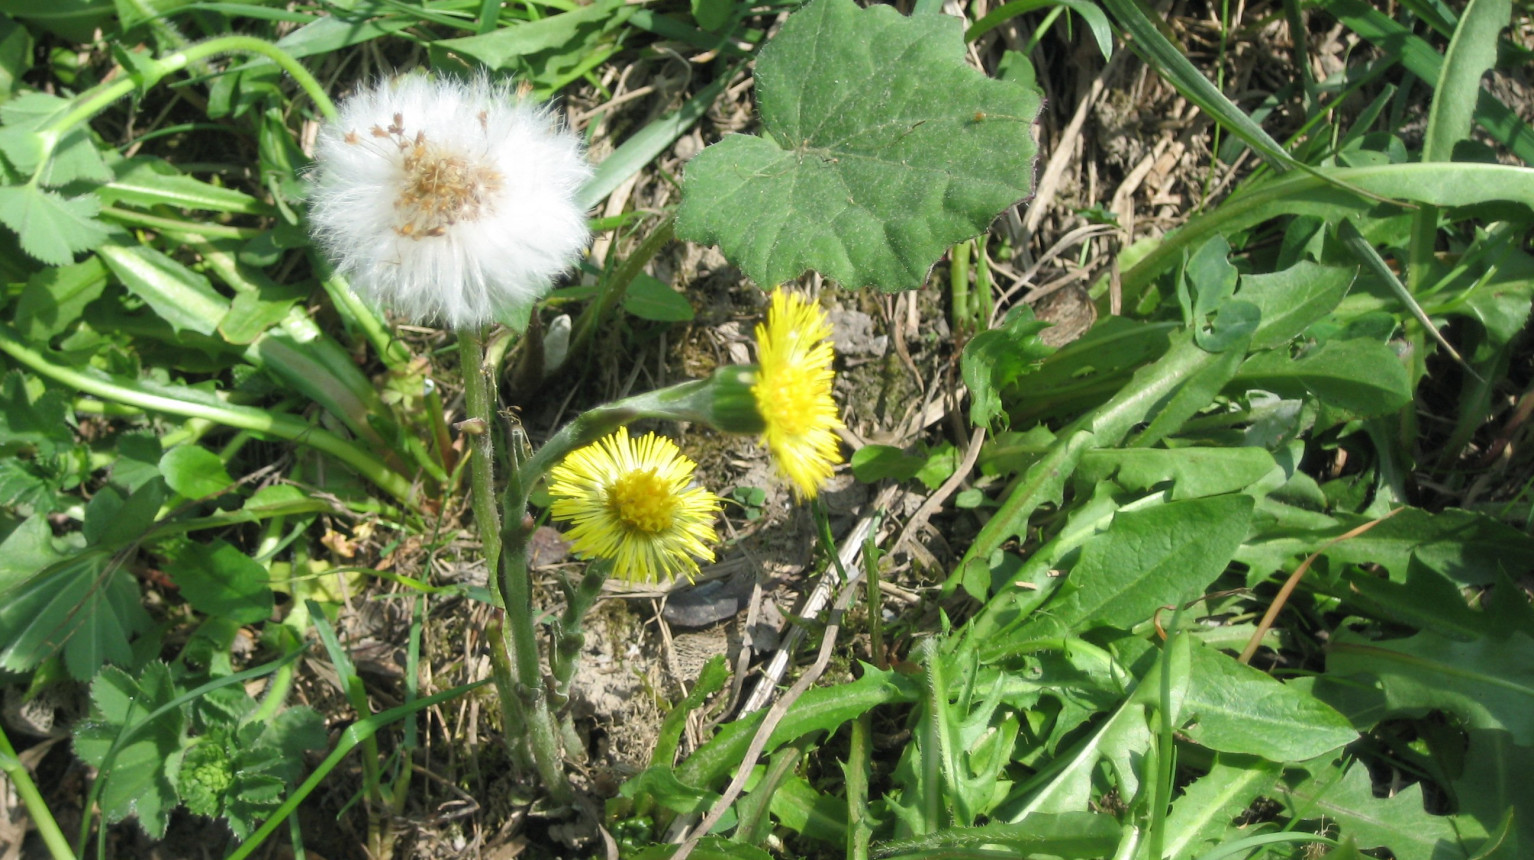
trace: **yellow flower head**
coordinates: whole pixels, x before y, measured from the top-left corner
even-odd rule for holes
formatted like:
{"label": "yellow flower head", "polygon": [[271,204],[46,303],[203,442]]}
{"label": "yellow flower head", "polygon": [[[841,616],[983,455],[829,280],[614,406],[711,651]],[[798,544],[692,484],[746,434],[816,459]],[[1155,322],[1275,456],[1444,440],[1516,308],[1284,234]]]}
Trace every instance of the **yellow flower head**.
{"label": "yellow flower head", "polygon": [[624,427],[617,432],[571,453],[551,472],[552,518],[574,525],[567,535],[575,552],[583,556],[613,560],[615,575],[636,582],[658,582],[682,573],[690,578],[699,570],[695,559],[714,560],[708,544],[718,540],[712,525],[713,514],[721,509],[719,499],[705,488],[689,487],[696,465],[669,440],[651,433],[633,441]]}
{"label": "yellow flower head", "polygon": [[771,451],[779,472],[788,479],[797,495],[803,499],[813,498],[841,460],[836,430],[842,426],[832,394],[834,352],[829,340],[832,328],[822,310],[798,295],[779,288],[773,294],[766,322],[755,327],[758,347],[758,379],[752,389],[757,409],[766,426],[762,439]]}

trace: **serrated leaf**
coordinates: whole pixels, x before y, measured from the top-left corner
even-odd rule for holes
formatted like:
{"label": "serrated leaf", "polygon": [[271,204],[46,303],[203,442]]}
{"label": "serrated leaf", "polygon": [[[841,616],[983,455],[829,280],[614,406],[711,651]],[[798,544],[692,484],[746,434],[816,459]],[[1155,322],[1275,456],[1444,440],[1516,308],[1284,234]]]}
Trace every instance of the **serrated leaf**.
{"label": "serrated leaf", "polygon": [[1287,799],[1297,819],[1321,822],[1344,838],[1353,838],[1362,849],[1387,848],[1397,860],[1463,860],[1471,855],[1462,844],[1459,831],[1464,824],[1475,830],[1474,822],[1459,816],[1439,816],[1426,813],[1420,784],[1412,784],[1388,797],[1376,798],[1366,766],[1355,764],[1339,777],[1337,768],[1329,767],[1316,777],[1291,788],[1281,786],[1280,794]]}
{"label": "serrated leaf", "polygon": [[0,186],[0,221],[17,233],[23,250],[44,264],[60,266],[72,263],[74,253],[94,249],[107,239],[109,231],[94,217],[100,212],[100,202],[94,195],[88,194],[67,198],[55,192],[32,186]]}
{"label": "serrated leaf", "polygon": [[1128,449],[1100,449],[1085,453],[1072,479],[1078,489],[1088,491],[1099,482],[1111,479],[1128,491],[1145,491],[1163,482],[1172,481],[1172,500],[1179,500],[1211,496],[1240,491],[1268,475],[1277,466],[1273,456],[1264,449],[1251,447],[1213,448],[1205,446],[1173,449],[1140,448]]}
{"label": "serrated leaf", "polygon": [[[90,717],[77,725],[75,732],[75,752],[82,760],[102,770],[97,778],[103,781],[98,800],[103,814],[112,823],[136,815],[143,830],[154,839],[164,836],[170,812],[178,805],[177,795],[169,778],[167,764],[179,753],[185,721],[184,706],[171,708],[150,722],[149,715],[170,703],[178,694],[165,663],[155,661],[146,666],[139,681],[114,666],[103,669],[91,685],[92,704]],[[131,731],[133,735],[122,743],[108,761],[108,755],[122,734]]]}
{"label": "serrated leaf", "polygon": [[1287,343],[1334,309],[1346,295],[1357,274],[1356,270],[1324,266],[1305,260],[1287,269],[1273,273],[1242,276],[1237,297],[1258,306],[1262,319],[1252,337],[1251,350],[1273,349]]}
{"label": "serrated leaf", "polygon": [[1146,706],[1134,700],[1124,702],[1085,742],[1069,750],[1069,758],[1062,758],[1063,765],[1057,774],[1031,797],[1022,809],[1015,812],[1000,809],[993,818],[1016,822],[1036,813],[1068,813],[1088,810],[1093,794],[1093,779],[1102,761],[1111,765],[1118,780],[1119,796],[1132,803],[1140,791],[1139,766],[1151,748],[1152,735],[1146,720]]}
{"label": "serrated leaf", "polygon": [[[879,704],[916,701],[922,694],[920,683],[908,676],[862,664],[862,676],[850,683],[827,688],[813,688],[801,696],[770,737],[764,751],[769,752],[787,742],[812,731],[832,731],[847,721]],[[728,774],[738,764],[764,714],[759,712],[726,725],[707,743],[691,755],[677,770],[676,776],[683,784],[706,786]]]}
{"label": "serrated leaf", "polygon": [[0,505],[13,507],[21,514],[45,514],[54,512],[71,504],[71,498],[60,492],[58,476],[49,468],[51,462],[13,457],[0,457]]}
{"label": "serrated leaf", "polygon": [[726,256],[762,286],[775,284],[813,269],[848,287],[875,285],[891,291],[919,287],[934,262],[952,244],[982,232],[998,212],[1030,194],[1036,149],[1030,130],[1041,103],[1036,89],[1017,82],[990,80],[966,63],[961,21],[947,15],[902,16],[888,5],[861,9],[851,0],[816,0],[795,13],[759,55],[755,75],[764,136],[731,136],[701,152],[687,167],[677,225],[678,237],[721,246]]}
{"label": "serrated leaf", "polygon": [[66,666],[75,679],[89,680],[106,661],[127,664],[132,661],[131,637],[149,628],[150,620],[140,604],[141,592],[133,577],[114,563],[112,554],[97,548],[50,565],[0,595],[0,667],[23,672],[64,648]]}
{"label": "serrated leaf", "polygon": [[212,817],[218,816],[222,810],[224,796],[235,780],[234,763],[225,745],[227,732],[209,732],[184,750],[175,781],[175,789],[181,802],[194,814]]}
{"label": "serrated leaf", "polygon": [[1329,753],[1357,739],[1358,735],[1344,716],[1305,690],[1287,685],[1208,646],[1196,645],[1192,650],[1191,679],[1183,714],[1192,713],[1195,722],[1183,731],[1196,743],[1221,752],[1256,755],[1277,762],[1302,761]]}
{"label": "serrated leaf", "polygon": [[49,388],[35,399],[30,396],[24,375],[19,371],[10,371],[0,382],[0,451],[13,452],[22,447],[35,449],[39,455],[49,456],[74,444],[74,435],[66,420],[68,405],[61,392]]}
{"label": "serrated leaf", "polygon": [[1279,349],[1253,355],[1241,367],[1231,386],[1244,390],[1256,388],[1288,396],[1313,395],[1321,402],[1360,417],[1378,416],[1398,410],[1412,400],[1412,389],[1406,369],[1401,360],[1387,344],[1366,337],[1329,342],[1294,359]]}
{"label": "serrated leaf", "polygon": [[1523,746],[1534,745],[1534,639],[1522,630],[1500,640],[1484,637],[1467,642],[1452,640],[1430,631],[1404,639],[1372,642],[1345,630],[1339,631],[1330,648],[1327,660],[1328,676],[1370,676],[1377,679],[1388,713],[1420,715],[1432,710],[1442,710],[1462,716],[1474,728],[1504,730]]}
{"label": "serrated leaf", "polygon": [[1032,370],[1054,351],[1038,335],[1050,324],[1034,319],[1030,306],[1020,304],[1010,311],[1001,327],[979,333],[966,344],[961,359],[961,375],[971,394],[970,421],[976,427],[988,427],[999,417],[1005,426],[1008,417],[1001,399],[1001,391]]}
{"label": "serrated leaf", "polygon": [[62,133],[50,147],[37,132],[72,106],[69,100],[43,92],[28,92],[0,106],[0,118],[6,125],[0,132],[0,149],[19,171],[27,175],[36,171],[45,155],[49,160],[38,173],[38,180],[43,186],[56,187],[79,181],[105,182],[112,176],[90,135],[88,126],[78,125]]}
{"label": "serrated leaf", "polygon": [[206,277],[196,273],[154,248],[134,243],[130,244],[114,241],[100,246],[98,254],[127,289],[150,305],[158,315],[178,331],[187,330],[211,336],[229,311],[229,302],[215,291]]}
{"label": "serrated leaf", "polygon": [[220,539],[208,544],[189,544],[165,563],[164,570],[176,582],[182,594],[195,609],[206,614],[227,618],[241,624],[255,623],[270,617],[273,607],[273,599],[266,570],[240,550]]}
{"label": "serrated leaf", "polygon": [[1235,819],[1247,811],[1258,796],[1267,792],[1281,774],[1281,766],[1259,758],[1218,754],[1208,772],[1184,788],[1182,795],[1175,800],[1166,821],[1165,856],[1178,860],[1184,860],[1199,855],[1212,844],[1227,841],[1226,834],[1235,829]]}
{"label": "serrated leaf", "polygon": [[1127,629],[1149,619],[1158,607],[1196,596],[1223,572],[1245,535],[1253,507],[1252,496],[1229,495],[1203,499],[1175,502],[1144,509],[1117,513],[1107,531],[1087,541],[1066,582],[1070,592],[1048,604],[1047,617],[1031,623],[1080,631],[1103,625]]}
{"label": "serrated leaf", "polygon": [[1460,813],[1473,817],[1489,832],[1494,832],[1508,812],[1513,811],[1515,827],[1496,858],[1526,858],[1534,846],[1534,785],[1526,776],[1534,770],[1534,748],[1513,743],[1508,732],[1477,730],[1470,730],[1462,774],[1453,783]]}

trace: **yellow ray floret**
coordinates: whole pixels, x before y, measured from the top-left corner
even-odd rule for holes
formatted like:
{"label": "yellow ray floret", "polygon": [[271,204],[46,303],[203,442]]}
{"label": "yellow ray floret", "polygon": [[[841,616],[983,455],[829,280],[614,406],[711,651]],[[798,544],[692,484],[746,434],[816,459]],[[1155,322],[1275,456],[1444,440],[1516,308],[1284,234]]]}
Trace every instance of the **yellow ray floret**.
{"label": "yellow ray floret", "polygon": [[834,352],[830,342],[831,327],[824,313],[815,305],[797,295],[780,288],[773,293],[766,322],[756,327],[759,372],[753,391],[758,411],[766,426],[762,439],[771,451],[779,471],[790,483],[801,499],[813,498],[841,460],[837,430],[842,426],[832,394]]}
{"label": "yellow ray floret", "polygon": [[567,535],[575,552],[585,557],[608,559],[614,563],[614,575],[635,582],[660,582],[681,573],[691,578],[698,570],[697,559],[712,561],[715,557],[708,545],[718,540],[711,521],[720,509],[719,499],[710,491],[690,485],[696,465],[669,440],[652,433],[632,440],[625,427],[617,432],[571,453],[551,472],[552,518],[573,524]]}

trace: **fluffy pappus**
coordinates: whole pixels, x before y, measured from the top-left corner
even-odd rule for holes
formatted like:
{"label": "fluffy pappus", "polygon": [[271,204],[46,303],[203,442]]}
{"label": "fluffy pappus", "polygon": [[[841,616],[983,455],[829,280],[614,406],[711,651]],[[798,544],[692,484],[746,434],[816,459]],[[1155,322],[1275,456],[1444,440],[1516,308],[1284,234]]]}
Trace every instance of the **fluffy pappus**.
{"label": "fluffy pappus", "polygon": [[479,77],[466,81],[415,74],[376,82],[340,104],[338,120],[325,126],[317,139],[310,228],[336,267],[362,297],[416,321],[439,321],[456,330],[478,327],[544,296],[554,279],[573,264],[589,238],[585,213],[576,206],[576,194],[591,173],[578,136],[563,128],[546,108],[521,100],[510,88]]}

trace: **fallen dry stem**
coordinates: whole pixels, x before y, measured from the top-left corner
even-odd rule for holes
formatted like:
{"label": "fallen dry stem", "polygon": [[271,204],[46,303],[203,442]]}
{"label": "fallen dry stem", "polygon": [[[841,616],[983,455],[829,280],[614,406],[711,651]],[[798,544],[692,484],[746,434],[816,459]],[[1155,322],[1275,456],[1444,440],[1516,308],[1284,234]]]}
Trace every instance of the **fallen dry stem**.
{"label": "fallen dry stem", "polygon": [[1249,640],[1238,660],[1243,664],[1248,664],[1258,648],[1261,641],[1305,573],[1319,556],[1332,547],[1341,542],[1363,534],[1406,508],[1402,506],[1377,519],[1359,526],[1331,540],[1309,556],[1292,572],[1282,587]]}

